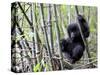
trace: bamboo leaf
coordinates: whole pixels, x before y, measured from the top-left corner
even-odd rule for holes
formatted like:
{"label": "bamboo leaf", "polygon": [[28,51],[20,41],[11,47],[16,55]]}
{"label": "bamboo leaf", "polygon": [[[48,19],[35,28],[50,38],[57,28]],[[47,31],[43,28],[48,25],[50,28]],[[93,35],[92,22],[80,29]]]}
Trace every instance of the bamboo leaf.
{"label": "bamboo leaf", "polygon": [[33,69],[34,72],[38,72],[36,71],[40,70],[41,67],[39,62]]}

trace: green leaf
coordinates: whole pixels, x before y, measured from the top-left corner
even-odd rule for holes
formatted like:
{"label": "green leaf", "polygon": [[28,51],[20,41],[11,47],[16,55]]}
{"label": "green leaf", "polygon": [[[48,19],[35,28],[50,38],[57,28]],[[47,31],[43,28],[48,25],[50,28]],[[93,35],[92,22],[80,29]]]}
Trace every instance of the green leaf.
{"label": "green leaf", "polygon": [[33,69],[34,72],[38,72],[36,71],[40,70],[41,67],[39,62]]}

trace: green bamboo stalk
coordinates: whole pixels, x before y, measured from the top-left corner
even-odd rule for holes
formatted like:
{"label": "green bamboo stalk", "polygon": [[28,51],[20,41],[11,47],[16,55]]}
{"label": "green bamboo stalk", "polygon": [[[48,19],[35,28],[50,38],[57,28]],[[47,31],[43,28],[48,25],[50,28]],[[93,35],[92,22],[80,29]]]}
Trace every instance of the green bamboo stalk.
{"label": "green bamboo stalk", "polygon": [[52,24],[51,21],[52,17],[51,13],[52,15],[51,5],[49,3],[48,14],[48,26],[50,27],[48,27],[50,34],[48,35],[50,43],[50,45],[51,53],[54,54],[54,50],[53,43],[53,39],[52,28]]}
{"label": "green bamboo stalk", "polygon": [[[89,51],[88,44],[87,45],[87,50],[84,51],[83,60],[84,60],[84,64],[89,63],[89,61],[87,51]],[[83,6],[82,8],[83,12],[82,10],[84,16],[85,14],[85,7]],[[85,40],[88,41],[88,40],[89,39]],[[87,60],[88,61],[85,60],[86,58]],[[89,15],[89,14],[88,13],[88,15]],[[89,24],[88,23],[88,25],[89,25]]]}
{"label": "green bamboo stalk", "polygon": [[68,26],[71,22],[71,6],[68,6]]}
{"label": "green bamboo stalk", "polygon": [[51,72],[52,70],[52,61],[51,57],[52,57],[50,49],[49,43],[47,35],[46,26],[44,22],[44,17],[43,4],[39,4],[40,10],[41,23],[41,25],[43,28],[44,33],[45,37],[46,44],[47,50],[49,53],[48,52],[49,58],[49,62]]}
{"label": "green bamboo stalk", "polygon": [[[33,18],[33,12],[34,14],[33,9],[33,5],[31,3],[30,12],[31,16],[29,17],[31,17],[31,21],[34,26],[33,21],[34,23]],[[36,59],[31,59],[31,62],[34,62],[31,64],[32,70],[33,72],[33,67],[37,66],[36,65]],[[35,58],[36,58],[36,56],[35,51],[36,53],[35,49],[33,48],[32,52],[32,56],[30,57]],[[35,42],[34,37],[36,36],[32,36],[33,46],[34,47],[35,47]],[[34,33],[33,31],[32,33]],[[35,31],[35,30],[34,29],[34,31]]]}
{"label": "green bamboo stalk", "polygon": [[[93,61],[90,59],[91,57],[89,50],[88,43],[88,39],[86,39],[86,43],[87,47],[86,50],[89,60],[90,58],[89,62]],[[88,15],[87,20],[89,26],[90,14],[90,8],[88,7],[89,10],[87,11],[89,12]]]}
{"label": "green bamboo stalk", "polygon": [[57,38],[58,49],[60,58],[61,68],[63,71],[63,59],[61,50],[60,43],[60,33],[59,35],[60,30],[59,32],[58,22],[57,11],[55,3],[54,6],[54,10],[56,23],[55,25]]}
{"label": "green bamboo stalk", "polygon": [[40,61],[39,55],[40,53],[38,40],[38,35],[36,25],[35,13],[34,9],[34,5],[32,3],[32,14],[33,12],[32,16],[33,22],[32,20],[34,27],[34,34],[35,46],[36,54],[38,64]]}
{"label": "green bamboo stalk", "polygon": [[64,19],[63,15],[61,11],[61,7],[60,9],[61,5],[58,10],[60,12],[57,14],[61,14],[59,15],[60,17],[61,25],[63,33],[64,33],[64,37],[67,38],[67,34],[68,34],[66,30],[66,27],[64,25]]}

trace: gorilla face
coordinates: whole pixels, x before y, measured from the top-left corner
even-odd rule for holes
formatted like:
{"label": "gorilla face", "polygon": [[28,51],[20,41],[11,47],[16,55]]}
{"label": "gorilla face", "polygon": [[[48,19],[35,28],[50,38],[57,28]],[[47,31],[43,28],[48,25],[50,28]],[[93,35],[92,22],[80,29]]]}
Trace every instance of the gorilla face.
{"label": "gorilla face", "polygon": [[82,36],[81,35],[77,24],[75,23],[69,25],[67,31],[68,29],[68,34],[71,40],[74,41],[78,39],[80,39],[78,38]]}

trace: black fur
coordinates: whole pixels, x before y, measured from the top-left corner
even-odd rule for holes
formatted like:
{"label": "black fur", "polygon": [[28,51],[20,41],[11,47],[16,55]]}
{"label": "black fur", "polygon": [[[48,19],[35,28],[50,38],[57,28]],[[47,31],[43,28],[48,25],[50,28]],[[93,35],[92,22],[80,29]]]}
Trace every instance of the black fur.
{"label": "black fur", "polygon": [[[85,46],[80,33],[79,28],[77,23],[73,23],[69,25],[67,29],[69,37],[70,38],[64,39],[62,39],[61,42],[61,46],[62,52],[66,53],[67,55],[67,57],[72,64],[79,60],[82,56],[85,49]],[[84,19],[82,15],[78,15],[78,19],[80,27],[81,27],[82,33],[84,38],[88,38],[89,36],[89,32],[90,34],[88,24],[85,19]]]}

